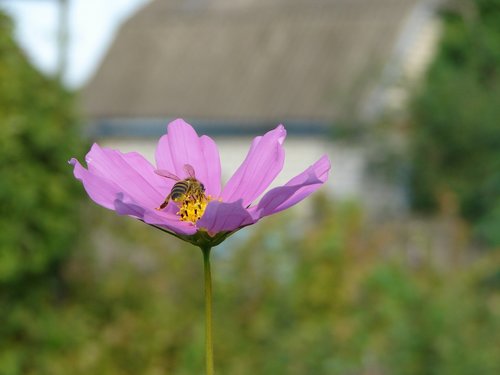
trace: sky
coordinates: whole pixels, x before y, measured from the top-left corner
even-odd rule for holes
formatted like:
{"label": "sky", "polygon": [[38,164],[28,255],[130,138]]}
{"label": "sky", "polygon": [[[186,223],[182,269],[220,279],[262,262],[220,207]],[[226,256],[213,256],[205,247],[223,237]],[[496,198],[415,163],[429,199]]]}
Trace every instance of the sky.
{"label": "sky", "polygon": [[[64,80],[69,87],[76,88],[80,87],[91,77],[112,41],[120,25],[135,12],[151,0],[69,0],[69,30],[68,67]],[[34,65],[47,74],[54,74],[57,66],[58,0],[0,0],[0,9],[4,10],[14,19],[16,39]]]}

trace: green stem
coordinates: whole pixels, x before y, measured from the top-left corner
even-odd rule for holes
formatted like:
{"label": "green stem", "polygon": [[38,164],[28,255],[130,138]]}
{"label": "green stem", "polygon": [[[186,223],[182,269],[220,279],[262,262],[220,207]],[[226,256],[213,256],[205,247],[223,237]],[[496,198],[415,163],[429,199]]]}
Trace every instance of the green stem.
{"label": "green stem", "polygon": [[214,375],[213,352],[212,329],[212,283],[211,278],[210,255],[211,247],[202,247],[201,249],[203,254],[204,268],[204,276],[205,298],[205,343],[206,365],[206,375]]}

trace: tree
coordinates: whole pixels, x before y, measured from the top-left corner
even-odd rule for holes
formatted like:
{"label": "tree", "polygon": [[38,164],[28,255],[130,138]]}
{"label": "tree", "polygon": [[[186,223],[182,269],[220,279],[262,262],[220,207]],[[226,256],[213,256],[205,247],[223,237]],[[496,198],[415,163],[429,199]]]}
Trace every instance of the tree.
{"label": "tree", "polygon": [[414,205],[417,209],[427,211],[435,209],[441,194],[445,192],[454,192],[462,215],[473,223],[479,237],[493,244],[500,244],[500,236],[497,229],[500,222],[500,126],[500,29],[500,0],[472,0],[460,3],[468,6],[451,8],[443,12],[444,32],[439,51],[428,72],[426,81],[414,100],[412,110],[414,119],[413,154],[414,166],[412,180],[414,195]]}

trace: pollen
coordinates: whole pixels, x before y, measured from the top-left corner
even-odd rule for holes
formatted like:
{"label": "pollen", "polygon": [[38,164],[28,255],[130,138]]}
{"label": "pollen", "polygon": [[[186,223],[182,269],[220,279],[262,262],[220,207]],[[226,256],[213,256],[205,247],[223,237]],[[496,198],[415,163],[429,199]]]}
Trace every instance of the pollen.
{"label": "pollen", "polygon": [[202,192],[190,195],[180,203],[179,210],[177,213],[180,217],[180,221],[188,221],[194,223],[196,223],[203,215],[207,205],[210,200],[210,196],[206,196]]}

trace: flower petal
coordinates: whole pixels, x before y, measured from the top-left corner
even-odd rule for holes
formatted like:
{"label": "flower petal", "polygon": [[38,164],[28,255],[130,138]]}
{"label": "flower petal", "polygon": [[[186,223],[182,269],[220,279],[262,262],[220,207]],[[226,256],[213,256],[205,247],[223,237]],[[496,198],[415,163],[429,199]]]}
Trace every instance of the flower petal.
{"label": "flower petal", "polygon": [[242,205],[242,201],[240,199],[239,201],[228,203],[217,201],[213,201],[209,203],[203,216],[196,224],[199,229],[205,230],[212,236],[220,232],[233,231],[242,227],[253,223],[254,221],[249,213]]}
{"label": "flower petal", "polygon": [[221,165],[220,158],[217,146],[215,142],[208,136],[204,135],[200,139],[202,147],[207,174],[204,184],[206,189],[206,194],[211,196],[214,198],[219,197],[221,190]]}
{"label": "flower petal", "polygon": [[177,234],[191,235],[195,233],[196,229],[194,225],[190,223],[180,221],[178,216],[173,213],[148,209],[141,206],[137,205],[132,201],[122,194],[119,194],[114,202],[116,212],[121,215],[125,215],[137,218],[149,224],[168,230]]}
{"label": "flower petal", "polygon": [[246,207],[259,197],[279,173],[282,169],[284,161],[284,149],[282,145],[286,136],[286,131],[282,124],[275,129],[270,131],[263,136],[255,138],[245,159],[241,165],[225,186],[221,196],[223,201],[228,202],[233,202],[242,199],[243,206]]}
{"label": "flower petal", "polygon": [[154,208],[159,206],[163,201],[168,192],[164,179],[154,173],[154,168],[146,159],[139,154],[134,152],[123,154],[119,151],[103,148],[95,143],[86,157],[88,172],[112,182],[116,188],[116,192],[122,192],[129,196],[138,204],[147,208]]}
{"label": "flower petal", "polygon": [[331,167],[329,158],[325,155],[300,174],[293,178],[283,186],[274,188],[265,194],[257,206],[250,208],[250,211],[255,221],[261,218],[278,212],[288,208],[293,205],[299,202],[316,190],[327,180],[329,171]]}
{"label": "flower petal", "polygon": [[81,181],[87,193],[94,202],[108,209],[114,209],[114,201],[120,189],[112,182],[100,176],[91,173],[86,169],[73,157],[69,162],[69,163],[74,166],[74,176]]}
{"label": "flower petal", "polygon": [[189,177],[184,169],[184,164],[190,164],[194,169],[196,174],[196,178],[205,185],[207,194],[216,197],[220,194],[221,177],[221,170],[219,154],[216,144],[210,137],[206,136],[199,137],[194,129],[187,123],[181,119],[177,119],[168,124],[167,130],[167,134],[160,138],[156,151],[155,156],[158,169],[166,170],[176,175],[182,179]]}

